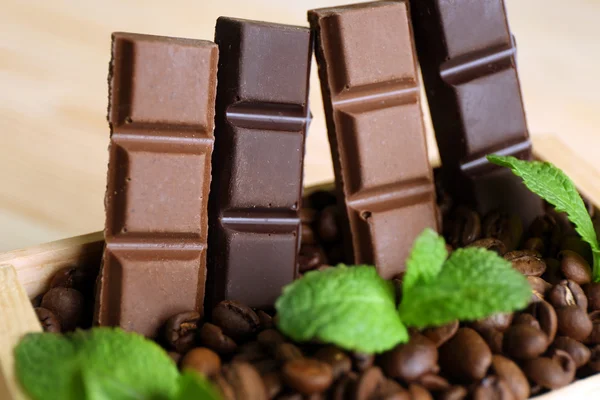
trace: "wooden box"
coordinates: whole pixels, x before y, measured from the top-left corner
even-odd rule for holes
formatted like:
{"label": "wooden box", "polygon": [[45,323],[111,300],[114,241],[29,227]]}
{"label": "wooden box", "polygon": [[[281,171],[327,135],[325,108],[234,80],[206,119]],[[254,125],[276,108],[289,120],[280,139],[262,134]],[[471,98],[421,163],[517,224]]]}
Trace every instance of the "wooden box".
{"label": "wooden box", "polygon": [[[5,400],[26,399],[14,377],[13,354],[12,350],[24,333],[41,330],[29,300],[43,292],[54,272],[64,267],[73,266],[90,269],[90,273],[95,273],[100,263],[104,244],[102,231],[62,240],[26,249],[0,254],[0,399]],[[582,161],[557,139],[551,136],[540,136],[533,141],[537,158],[551,161],[566,172],[571,177],[582,192],[586,196],[598,206],[600,205],[600,173]],[[565,388],[537,397],[538,400],[587,399],[600,398],[600,373],[599,375],[578,381]]]}

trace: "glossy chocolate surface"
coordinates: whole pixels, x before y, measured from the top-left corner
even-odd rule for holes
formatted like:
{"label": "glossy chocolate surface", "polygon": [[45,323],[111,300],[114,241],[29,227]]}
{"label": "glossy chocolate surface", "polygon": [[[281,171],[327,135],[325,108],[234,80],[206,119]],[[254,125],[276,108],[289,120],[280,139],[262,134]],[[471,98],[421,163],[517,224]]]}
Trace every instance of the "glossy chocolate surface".
{"label": "glossy chocolate surface", "polygon": [[95,320],[100,325],[116,326],[153,337],[166,319],[177,313],[192,310],[202,310],[206,271],[206,252],[208,229],[207,208],[211,177],[211,155],[213,147],[214,107],[216,91],[217,46],[212,42],[123,33],[114,33],[109,77],[109,109],[108,118],[111,129],[106,207],[105,248],[102,272],[99,278]]}
{"label": "glossy chocolate surface", "polygon": [[316,39],[316,51],[338,192],[347,227],[347,248],[351,250],[350,257],[354,263],[374,263],[384,278],[391,278],[404,270],[404,265],[414,239],[426,227],[436,228],[436,211],[432,173],[428,158],[419,94],[419,80],[407,2],[382,1],[341,7],[313,10],[309,12],[309,20]]}
{"label": "glossy chocolate surface", "polygon": [[497,208],[520,214],[526,224],[542,212],[541,200],[526,188],[508,169],[494,166],[488,163],[485,156],[491,153],[515,156],[524,159],[531,159],[531,147],[516,64],[516,45],[510,31],[503,0],[413,0],[411,4],[416,44],[443,167],[445,187],[458,201],[473,205],[483,214]]}
{"label": "glossy chocolate surface", "polygon": [[307,28],[219,17],[214,38],[220,50],[212,190],[210,202],[209,269],[207,289],[207,307],[224,299],[240,301],[252,307],[271,307],[285,285],[291,282],[296,275],[300,220],[298,215],[301,198],[305,135],[309,123],[308,90],[312,46]]}

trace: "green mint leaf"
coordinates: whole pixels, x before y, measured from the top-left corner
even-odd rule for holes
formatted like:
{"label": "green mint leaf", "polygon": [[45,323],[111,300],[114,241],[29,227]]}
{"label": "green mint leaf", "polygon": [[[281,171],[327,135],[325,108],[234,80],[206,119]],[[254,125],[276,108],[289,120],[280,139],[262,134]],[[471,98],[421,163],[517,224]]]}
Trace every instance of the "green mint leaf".
{"label": "green mint leaf", "polygon": [[436,279],[427,283],[419,283],[403,293],[402,301],[399,307],[400,318],[406,325],[420,328],[430,326],[439,326],[457,319],[462,320],[475,320],[500,312],[511,312],[526,307],[530,300],[531,288],[523,275],[511,267],[511,263],[503,259],[494,252],[479,248],[465,248],[456,250],[446,262]]}
{"label": "green mint leaf", "polygon": [[222,398],[219,391],[204,377],[192,371],[188,370],[183,373],[179,381],[179,389],[173,400],[187,400],[191,399],[206,400],[221,400]]}
{"label": "green mint leaf", "polygon": [[403,291],[409,290],[413,286],[419,282],[429,283],[439,274],[446,259],[448,254],[445,244],[444,238],[431,229],[428,228],[421,233],[415,241],[406,265],[406,273],[403,279]]}
{"label": "green mint leaf", "polygon": [[395,291],[392,283],[381,278],[373,266],[340,266],[320,271],[313,271],[284,288],[282,296],[275,302],[278,315],[278,326],[283,333],[300,342],[316,339],[329,343],[333,343],[345,349],[369,353],[379,353],[390,349],[401,342],[409,340],[407,330],[398,317],[395,305]]}
{"label": "green mint leaf", "polygon": [[166,352],[153,342],[139,335],[112,328],[95,328],[87,331],[78,331],[64,335],[38,333],[26,335],[15,349],[15,365],[17,377],[25,390],[33,400],[44,399],[69,400],[73,399],[102,400],[106,399],[121,400],[166,400],[172,398],[177,389],[179,374],[177,368]]}
{"label": "green mint leaf", "polygon": [[594,260],[594,278],[596,282],[600,281],[600,247],[591,218],[572,180],[561,170],[548,162],[530,161],[525,161],[510,157],[494,155],[489,155],[487,160],[498,165],[510,168],[514,174],[522,178],[525,185],[532,191],[554,206],[558,212],[566,212],[569,219],[574,225],[581,238],[591,246]]}

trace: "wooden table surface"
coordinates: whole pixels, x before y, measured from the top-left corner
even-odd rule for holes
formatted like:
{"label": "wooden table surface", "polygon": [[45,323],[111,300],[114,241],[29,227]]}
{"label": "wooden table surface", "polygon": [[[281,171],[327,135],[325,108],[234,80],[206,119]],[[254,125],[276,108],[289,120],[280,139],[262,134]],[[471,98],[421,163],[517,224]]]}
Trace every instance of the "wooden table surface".
{"label": "wooden table surface", "polygon": [[[214,20],[221,15],[305,25],[306,9],[340,4],[335,0],[282,1],[278,0],[101,0],[0,0],[0,251],[32,245],[101,229],[103,222],[103,200],[106,176],[108,129],[105,119],[107,103],[107,73],[110,54],[110,33],[115,30],[209,39],[213,38]],[[556,134],[571,151],[579,152],[581,159],[600,171],[600,23],[600,0],[506,0],[513,30],[519,44],[518,61],[531,132]],[[331,179],[332,174],[318,83],[313,67],[311,102],[314,118],[308,139],[305,176],[307,184]],[[434,142],[430,135],[431,158],[437,159]]]}

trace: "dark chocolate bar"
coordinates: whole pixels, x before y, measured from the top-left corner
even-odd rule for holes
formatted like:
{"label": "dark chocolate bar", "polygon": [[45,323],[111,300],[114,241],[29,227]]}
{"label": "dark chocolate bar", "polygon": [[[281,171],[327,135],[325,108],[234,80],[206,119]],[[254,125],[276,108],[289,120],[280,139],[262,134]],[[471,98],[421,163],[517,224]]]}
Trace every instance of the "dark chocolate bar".
{"label": "dark chocolate bar", "polygon": [[217,46],[212,42],[122,33],[114,33],[109,79],[109,120],[111,135],[106,203],[105,248],[102,271],[98,284],[96,324],[116,326],[153,337],[165,320],[176,313],[193,310],[202,310],[206,272],[207,208],[211,177],[211,155],[213,146],[214,106],[216,91]]}
{"label": "dark chocolate bar", "polygon": [[215,40],[220,50],[216,112],[215,149],[213,160],[213,180],[211,189],[207,299],[208,306],[224,299],[240,301],[252,307],[271,307],[285,285],[291,282],[296,274],[299,243],[299,209],[301,198],[305,134],[309,122],[308,90],[311,54],[310,34],[307,28],[226,18],[218,18]]}
{"label": "dark chocolate bar", "polygon": [[346,218],[346,236],[351,238],[347,247],[354,250],[351,256],[353,263],[374,263],[382,277],[391,278],[401,273],[415,237],[427,227],[437,228],[435,197],[432,172],[428,157],[419,94],[419,80],[407,1],[382,1],[309,11],[309,20],[316,39],[317,58],[340,205]]}
{"label": "dark chocolate bar", "polygon": [[413,0],[411,4],[416,44],[443,167],[444,186],[457,201],[475,206],[482,214],[497,208],[518,213],[526,222],[543,213],[541,199],[529,191],[508,169],[494,166],[487,162],[485,155],[492,153],[515,156],[524,159],[531,159],[532,153],[515,60],[516,46],[509,28],[503,0],[474,1],[470,0]]}

